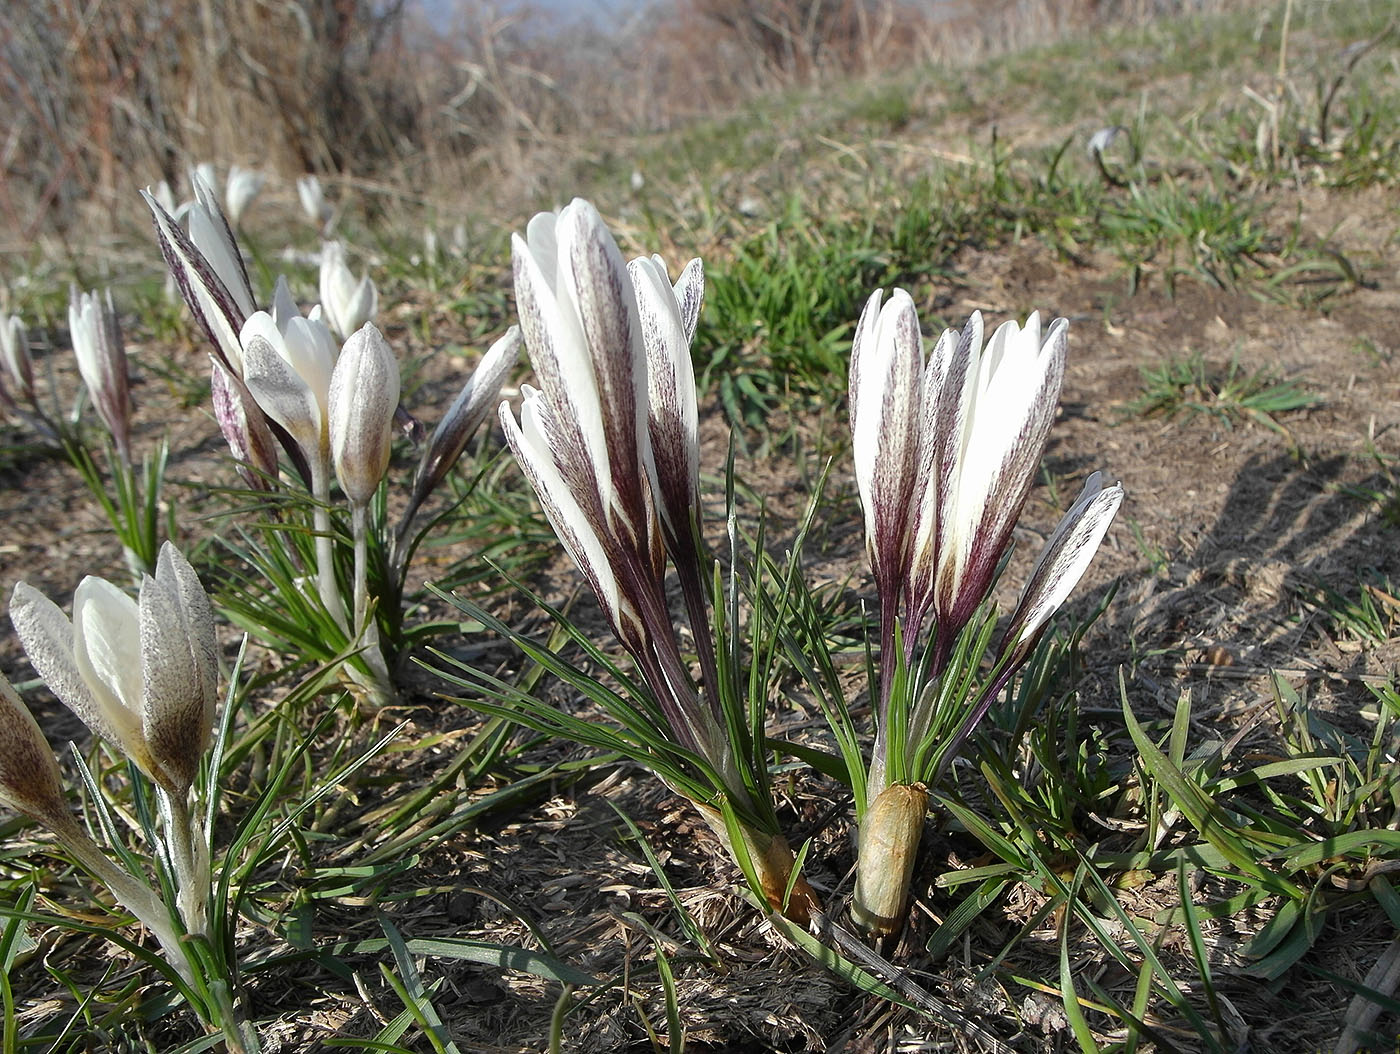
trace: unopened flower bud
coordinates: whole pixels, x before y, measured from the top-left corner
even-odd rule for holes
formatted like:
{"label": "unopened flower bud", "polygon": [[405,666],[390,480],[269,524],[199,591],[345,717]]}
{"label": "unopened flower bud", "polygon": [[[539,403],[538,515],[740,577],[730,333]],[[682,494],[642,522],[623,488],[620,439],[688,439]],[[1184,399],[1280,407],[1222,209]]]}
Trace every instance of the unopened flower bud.
{"label": "unopened flower bud", "polygon": [[61,825],[68,814],[61,778],[53,753],[32,715],[8,680],[0,674],[0,802],[38,820],[51,828]]}
{"label": "unopened flower bud", "polygon": [[31,406],[35,400],[32,360],[30,354],[27,334],[19,315],[0,316],[0,356],[3,360],[8,390],[16,402]]}
{"label": "unopened flower bud", "polygon": [[373,323],[367,323],[346,341],[331,379],[328,402],[331,451],[337,476],[347,497],[353,504],[364,505],[369,502],[388,468],[391,450],[393,421],[400,395],[400,382],[398,364],[388,343]]}
{"label": "unopened flower bud", "polygon": [[91,395],[95,408],[112,437],[122,461],[130,462],[130,404],[126,355],[118,321],[109,290],[100,297],[96,292],[80,294],[75,286],[70,293],[69,320],[71,337],[81,376]]}

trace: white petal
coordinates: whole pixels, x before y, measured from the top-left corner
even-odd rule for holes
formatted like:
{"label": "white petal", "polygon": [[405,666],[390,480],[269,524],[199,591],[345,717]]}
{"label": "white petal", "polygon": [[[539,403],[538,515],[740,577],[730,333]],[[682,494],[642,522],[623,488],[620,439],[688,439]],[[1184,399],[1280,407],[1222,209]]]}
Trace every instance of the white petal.
{"label": "white petal", "polygon": [[526,396],[521,409],[523,427],[517,424],[508,403],[501,403],[500,415],[507,439],[519,463],[534,487],[544,510],[559,539],[591,584],[600,603],[616,630],[621,628],[621,601],[617,582],[598,533],[598,526],[586,516],[555,463],[541,415],[548,414],[538,394],[527,385],[521,387]]}
{"label": "white petal", "polygon": [[1121,483],[1106,489],[1102,487],[1100,472],[1095,472],[1089,477],[1079,497],[1057,526],[1036,562],[1007,631],[1008,640],[1032,641],[1045,622],[1064,602],[1077,584],[1092,560],[1124,497]]}
{"label": "white petal", "polygon": [[111,716],[114,726],[133,719],[139,722],[142,693],[140,623],[138,604],[119,588],[99,577],[87,576],[79,584],[73,600],[74,654],[78,668],[99,706]]}

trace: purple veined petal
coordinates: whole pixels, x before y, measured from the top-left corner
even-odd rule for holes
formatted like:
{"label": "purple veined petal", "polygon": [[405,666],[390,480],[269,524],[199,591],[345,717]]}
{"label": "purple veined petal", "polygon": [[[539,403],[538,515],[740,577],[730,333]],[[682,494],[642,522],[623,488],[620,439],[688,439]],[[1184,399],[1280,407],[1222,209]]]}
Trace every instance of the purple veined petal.
{"label": "purple veined petal", "polygon": [[241,351],[238,334],[251,311],[243,310],[215,269],[171,215],[165,211],[147,190],[142,195],[153,215],[159,245],[167,266],[195,320],[205,332],[218,353],[235,373],[242,374]]}
{"label": "purple veined petal", "polygon": [[276,442],[266,417],[244,382],[216,356],[211,355],[211,400],[216,420],[239,467],[240,475],[249,487],[256,490],[270,491],[277,476],[278,466]]}
{"label": "purple veined petal", "polygon": [[966,418],[952,488],[945,503],[938,588],[940,611],[956,626],[961,626],[981,601],[1029,493],[1055,417],[1064,374],[1067,323],[1058,319],[1042,345],[1037,318],[1033,316],[1025,330],[1002,326],[977,365],[975,388]]}
{"label": "purple veined petal", "polygon": [[682,309],[660,257],[633,259],[628,268],[636,293],[640,328],[647,357],[650,465],[661,518],[674,547],[689,536],[693,524],[699,517],[699,473],[698,414],[693,367]]}
{"label": "purple veined petal", "polygon": [[867,356],[873,353],[876,331],[883,294],[883,289],[876,289],[867,300],[857,324],[853,337],[848,379],[848,412],[850,429],[854,437],[858,427],[857,419],[864,362]]}
{"label": "purple veined petal", "polygon": [[[693,343],[703,305],[705,280],[702,260],[694,257],[686,266],[674,284],[673,291],[679,307],[685,330],[687,346]],[[655,259],[660,263],[661,259],[658,255]]]}
{"label": "purple veined petal", "polygon": [[508,442],[518,462],[532,485],[557,536],[592,587],[615,632],[624,643],[635,646],[645,641],[639,618],[632,604],[623,598],[602,540],[601,525],[587,515],[556,465],[548,433],[548,408],[537,391],[524,384],[520,425],[516,421],[508,403],[501,403],[500,418]]}
{"label": "purple veined petal", "polygon": [[877,297],[870,298],[857,331],[859,345],[853,348],[854,393],[852,397],[853,449],[857,481],[866,518],[867,547],[882,593],[882,603],[896,603],[890,592],[903,580],[908,559],[910,511],[915,497],[922,414],[923,348],[916,310],[908,293],[898,288],[870,322],[870,316],[879,302]]}
{"label": "purple veined petal", "polygon": [[411,507],[416,509],[455,465],[467,443],[497,402],[501,387],[518,361],[522,340],[519,326],[512,326],[490,348],[435,428],[425,448],[415,476]]}
{"label": "purple veined petal", "polygon": [[399,402],[400,382],[398,363],[387,341],[372,323],[366,323],[346,341],[331,378],[328,396],[329,437],[335,469],[343,491],[353,505],[367,505],[387,471],[391,455],[393,419]]}
{"label": "purple veined petal", "polygon": [[555,273],[556,259],[535,253],[555,245],[553,228],[543,221],[552,221],[553,214],[542,214],[531,220],[527,230],[529,242],[516,235],[512,238],[515,294],[523,339],[543,395],[557,420],[568,423],[554,439],[557,458],[577,472],[590,472],[600,499],[610,491],[612,474],[603,420],[603,410],[594,366],[572,303],[561,303],[549,278]]}
{"label": "purple veined petal", "polygon": [[231,226],[220,207],[212,184],[196,177],[191,185],[196,199],[189,210],[187,219],[191,241],[213,268],[241,312],[245,317],[256,309],[256,303],[242,254]]}
{"label": "purple veined petal", "polygon": [[650,460],[647,406],[647,353],[643,344],[636,295],[623,256],[594,206],[589,202],[577,198],[560,213],[556,234],[559,240],[558,285],[561,302],[572,302],[595,375],[611,477],[606,494],[610,528],[641,549],[648,548],[655,533],[649,510],[648,479],[640,470]]}
{"label": "purple veined petal", "polygon": [[1078,583],[1099,547],[1124,498],[1121,483],[1104,489],[1100,472],[1095,472],[1088,478],[1080,495],[1055,529],[1037,560],[1007,629],[1003,651],[1009,641],[1017,649],[1017,659],[1033,646],[1051,615],[1061,606]]}
{"label": "purple veined petal", "polygon": [[[956,408],[962,400],[952,397],[947,388],[962,386],[966,375],[966,353],[959,359],[959,350],[966,351],[963,332],[949,328],[943,332],[925,364],[921,394],[920,433],[914,499],[911,509],[909,570],[906,582],[906,639],[917,639],[923,618],[931,605],[938,560],[940,501],[943,491],[940,455],[948,445],[947,426],[939,415],[942,407]],[[966,328],[968,339],[980,332],[980,316],[975,315]]]}
{"label": "purple veined petal", "polygon": [[0,803],[33,817],[51,827],[62,824],[68,817],[68,809],[62,781],[53,752],[35,720],[7,678],[0,674]]}

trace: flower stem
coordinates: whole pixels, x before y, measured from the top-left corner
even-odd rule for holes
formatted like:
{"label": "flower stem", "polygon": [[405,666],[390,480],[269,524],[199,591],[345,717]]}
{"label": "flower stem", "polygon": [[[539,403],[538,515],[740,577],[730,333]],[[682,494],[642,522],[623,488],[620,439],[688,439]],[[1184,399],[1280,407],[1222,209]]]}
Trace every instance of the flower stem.
{"label": "flower stem", "polygon": [[341,629],[349,633],[349,628],[343,603],[336,580],[334,565],[334,542],[331,534],[329,482],[328,466],[324,458],[312,458],[313,524],[315,536],[318,588],[322,604]]}
{"label": "flower stem", "polygon": [[367,536],[368,532],[368,505],[361,503],[352,503],[352,530],[354,550],[353,589],[354,619],[353,628],[356,642],[363,645],[362,655],[370,672],[369,683],[362,682],[371,694],[375,709],[393,701],[395,694],[380,641],[377,622],[369,617],[368,600]]}
{"label": "flower stem", "polygon": [[164,813],[167,844],[176,878],[180,914],[188,933],[204,936],[208,934],[208,912],[209,872],[207,866],[200,867],[200,860],[207,860],[207,850],[195,844],[196,834],[186,800],[159,787],[158,792]]}

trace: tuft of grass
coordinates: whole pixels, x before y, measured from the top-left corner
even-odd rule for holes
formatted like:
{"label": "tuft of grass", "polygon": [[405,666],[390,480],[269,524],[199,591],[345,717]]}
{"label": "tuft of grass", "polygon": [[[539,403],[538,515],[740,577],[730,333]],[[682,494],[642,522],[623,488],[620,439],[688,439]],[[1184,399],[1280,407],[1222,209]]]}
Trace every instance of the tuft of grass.
{"label": "tuft of grass", "polygon": [[1317,406],[1320,398],[1295,382],[1281,379],[1272,370],[1246,371],[1235,358],[1223,366],[1209,365],[1199,351],[1182,357],[1170,357],[1159,365],[1141,367],[1142,394],[1125,407],[1127,416],[1161,415],[1171,418],[1183,413],[1193,416],[1204,414],[1229,427],[1239,422],[1253,420],[1279,432],[1285,431],[1276,416]]}

